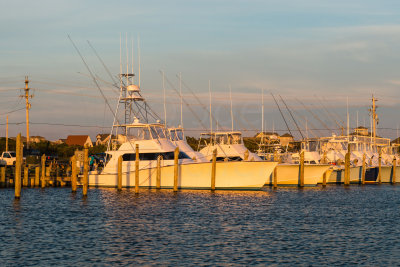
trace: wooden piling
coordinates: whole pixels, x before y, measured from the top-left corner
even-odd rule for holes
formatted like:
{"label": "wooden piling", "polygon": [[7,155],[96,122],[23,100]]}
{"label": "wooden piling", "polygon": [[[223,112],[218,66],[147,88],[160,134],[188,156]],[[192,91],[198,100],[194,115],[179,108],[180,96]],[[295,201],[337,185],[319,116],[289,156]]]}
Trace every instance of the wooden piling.
{"label": "wooden piling", "polygon": [[179,149],[180,148],[176,147],[174,153],[174,181],[173,190],[174,192],[178,191],[178,181],[179,159]]}
{"label": "wooden piling", "polygon": [[118,176],[117,187],[118,191],[121,191],[122,189],[122,164],[123,160],[122,155],[118,157]]}
{"label": "wooden piling", "polygon": [[84,158],[83,175],[82,187],[83,186],[82,192],[83,196],[87,196],[88,188],[88,175],[89,169],[88,152],[88,147],[85,147],[84,150]]}
{"label": "wooden piling", "polygon": [[366,155],[364,152],[363,156],[362,171],[361,176],[362,174],[361,180],[361,184],[363,184],[364,186],[365,182],[366,166]]}
{"label": "wooden piling", "polygon": [[323,175],[323,181],[322,186],[325,187],[327,183],[327,172],[329,171],[325,171]]}
{"label": "wooden piling", "polygon": [[344,179],[344,185],[349,185],[350,183],[350,154],[348,151],[345,156],[345,162]]}
{"label": "wooden piling", "polygon": [[44,153],[41,158],[41,188],[44,188],[46,184],[45,180],[46,170],[45,163],[46,159],[46,155]]}
{"label": "wooden piling", "polygon": [[1,187],[5,187],[6,185],[6,167],[1,167],[0,172],[1,173],[0,184]]}
{"label": "wooden piling", "polygon": [[23,187],[28,187],[28,182],[29,170],[27,166],[24,166],[24,167],[23,171],[24,169],[23,183]]}
{"label": "wooden piling", "polygon": [[135,150],[136,154],[135,161],[135,193],[139,193],[139,173],[140,169],[139,164],[140,157],[139,148],[139,144],[136,144]]}
{"label": "wooden piling", "polygon": [[34,185],[35,187],[39,187],[40,183],[40,167],[38,166],[36,167],[35,168],[35,174]]}
{"label": "wooden piling", "polygon": [[300,154],[300,168],[299,172],[300,177],[299,182],[299,187],[304,187],[304,152],[303,150]]}
{"label": "wooden piling", "polygon": [[382,156],[381,149],[379,149],[378,167],[378,184],[381,184],[382,183],[381,174],[381,170]]}
{"label": "wooden piling", "polygon": [[18,199],[20,198],[21,194],[21,157],[22,159],[21,150],[22,145],[21,142],[21,134],[19,133],[16,140],[16,153],[15,172],[14,178],[15,192],[15,198]]}
{"label": "wooden piling", "polygon": [[77,164],[76,157],[74,154],[71,158],[71,190],[72,192],[76,192],[77,190]]}
{"label": "wooden piling", "polygon": [[157,165],[156,182],[156,189],[160,189],[161,187],[161,166],[162,156],[160,156],[162,155],[158,156],[157,161]]}
{"label": "wooden piling", "polygon": [[249,150],[246,150],[244,153],[244,161],[247,161],[249,157]]}
{"label": "wooden piling", "polygon": [[211,181],[211,190],[215,190],[216,174],[216,163],[217,149],[214,149],[212,156],[212,164]]}
{"label": "wooden piling", "polygon": [[397,167],[396,161],[396,157],[394,157],[392,163],[392,177],[391,184],[395,184],[396,182],[396,165]]}
{"label": "wooden piling", "polygon": [[277,169],[277,165],[274,169],[273,174],[273,188],[276,189],[277,187],[277,180],[278,176]]}

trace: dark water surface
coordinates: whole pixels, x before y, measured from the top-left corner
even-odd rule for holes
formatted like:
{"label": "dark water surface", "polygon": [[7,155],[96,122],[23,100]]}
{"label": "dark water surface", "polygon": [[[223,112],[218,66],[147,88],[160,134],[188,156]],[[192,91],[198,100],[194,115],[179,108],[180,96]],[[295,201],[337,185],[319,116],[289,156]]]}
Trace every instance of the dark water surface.
{"label": "dark water surface", "polygon": [[0,189],[0,261],[2,266],[53,265],[83,266],[150,265],[281,265],[344,265],[361,264],[371,266],[400,265],[400,186],[383,185],[379,186],[334,186],[300,189],[294,188],[246,192],[242,191],[181,191],[175,194],[170,190],[142,190],[138,196],[131,190],[124,190],[119,193],[114,189],[90,189],[87,199],[83,199],[80,190],[76,195],[70,193],[70,188],[23,189],[21,201],[14,201],[13,189]]}

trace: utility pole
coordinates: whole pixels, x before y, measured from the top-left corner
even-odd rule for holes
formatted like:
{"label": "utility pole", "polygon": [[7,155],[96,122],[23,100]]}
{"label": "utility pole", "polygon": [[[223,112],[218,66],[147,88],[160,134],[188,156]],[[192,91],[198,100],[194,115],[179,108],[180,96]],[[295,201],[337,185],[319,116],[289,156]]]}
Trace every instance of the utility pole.
{"label": "utility pole", "polygon": [[371,114],[373,122],[373,130],[372,134],[373,138],[373,145],[376,146],[376,124],[377,126],[379,119],[378,121],[378,116],[376,112],[376,107],[377,109],[376,102],[378,101],[372,94],[372,109],[370,109]]}
{"label": "utility pole", "polygon": [[6,125],[6,144],[5,151],[8,152],[8,116],[7,114]]}
{"label": "utility pole", "polygon": [[29,143],[30,139],[29,134],[29,109],[31,108],[31,104],[29,102],[29,98],[32,98],[33,96],[34,95],[29,95],[29,91],[30,89],[28,85],[29,85],[29,83],[28,76],[25,76],[25,90],[24,88],[25,94],[20,96],[24,98],[25,98],[26,102],[26,132],[27,144],[27,148],[29,148]]}

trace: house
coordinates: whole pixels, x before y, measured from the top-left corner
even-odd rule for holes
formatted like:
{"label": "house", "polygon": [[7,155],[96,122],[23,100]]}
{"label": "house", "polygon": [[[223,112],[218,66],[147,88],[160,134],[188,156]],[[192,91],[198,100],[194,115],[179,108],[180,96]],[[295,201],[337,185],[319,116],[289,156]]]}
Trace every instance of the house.
{"label": "house", "polygon": [[279,137],[280,143],[282,146],[286,146],[289,145],[289,144],[294,142],[294,140],[293,136],[287,133],[283,134],[283,135]]}
{"label": "house", "polygon": [[32,136],[30,137],[30,141],[31,143],[35,143],[46,142],[47,141],[44,137],[40,136]]}
{"label": "house", "polygon": [[270,132],[261,132],[256,134],[255,138],[263,138],[261,137],[271,140],[277,139],[279,138],[279,134]]}
{"label": "house", "polygon": [[69,135],[67,138],[65,143],[68,145],[75,145],[84,146],[93,147],[93,144],[91,140],[89,135]]}
{"label": "house", "polygon": [[[105,145],[109,142],[110,136],[110,134],[100,134],[96,135],[96,140],[95,145]],[[114,136],[111,137],[114,139]]]}
{"label": "house", "polygon": [[360,126],[354,129],[354,135],[369,136],[368,128],[361,126]]}

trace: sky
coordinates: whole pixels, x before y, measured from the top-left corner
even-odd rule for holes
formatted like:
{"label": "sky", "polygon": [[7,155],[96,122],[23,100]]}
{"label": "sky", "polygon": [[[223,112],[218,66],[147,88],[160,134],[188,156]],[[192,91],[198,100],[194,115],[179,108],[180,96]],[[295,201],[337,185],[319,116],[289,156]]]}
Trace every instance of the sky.
{"label": "sky", "polygon": [[111,78],[89,45],[88,40],[112,74],[118,76],[120,65],[120,36],[122,36],[122,66],[126,67],[126,35],[128,42],[128,62],[131,69],[131,41],[134,43],[134,72],[138,73],[138,40],[140,44],[141,90],[151,107],[164,119],[162,76],[159,71],[165,72],[167,124],[172,127],[180,124],[180,100],[173,88],[179,89],[178,73],[182,73],[183,87],[183,123],[188,135],[196,135],[210,128],[208,109],[209,103],[209,80],[211,85],[213,128],[226,129],[231,129],[229,86],[231,86],[234,128],[249,136],[261,130],[262,90],[264,94],[264,129],[289,132],[270,93],[275,95],[293,134],[300,139],[300,134],[279,96],[285,100],[303,134],[311,137],[330,134],[338,128],[335,119],[346,125],[347,101],[351,128],[370,125],[368,110],[373,93],[378,99],[378,113],[380,118],[378,134],[393,139],[398,133],[400,102],[400,1],[378,1],[362,0],[332,1],[302,0],[228,1],[222,0],[206,1],[48,1],[0,1],[0,136],[5,136],[5,121],[8,113],[10,125],[10,137],[20,132],[25,136],[25,123],[24,100],[19,97],[25,78],[28,74],[33,95],[30,113],[30,135],[41,135],[53,141],[71,134],[88,134],[94,139],[97,133],[109,132],[112,124],[112,115],[68,36],[73,40],[93,74],[99,79],[99,84],[112,107],[116,107],[117,95],[110,84]]}

